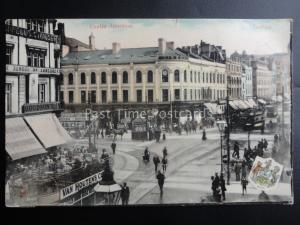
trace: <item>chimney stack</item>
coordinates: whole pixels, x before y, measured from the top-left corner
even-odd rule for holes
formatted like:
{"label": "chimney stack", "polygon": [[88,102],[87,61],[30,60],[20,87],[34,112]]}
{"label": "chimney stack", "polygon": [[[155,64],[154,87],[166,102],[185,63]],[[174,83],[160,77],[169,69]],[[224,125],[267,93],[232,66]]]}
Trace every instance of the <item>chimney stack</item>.
{"label": "chimney stack", "polygon": [[95,46],[95,38],[92,32],[91,35],[89,37],[89,47],[91,50],[95,50],[96,49]]}
{"label": "chimney stack", "polygon": [[168,48],[174,50],[174,41],[170,42],[166,42],[166,48]]}
{"label": "chimney stack", "polygon": [[164,39],[163,38],[159,38],[158,40],[159,54],[164,54],[166,49],[166,43]]}
{"label": "chimney stack", "polygon": [[112,45],[112,53],[115,54],[119,54],[120,50],[120,43],[116,42],[113,42]]}

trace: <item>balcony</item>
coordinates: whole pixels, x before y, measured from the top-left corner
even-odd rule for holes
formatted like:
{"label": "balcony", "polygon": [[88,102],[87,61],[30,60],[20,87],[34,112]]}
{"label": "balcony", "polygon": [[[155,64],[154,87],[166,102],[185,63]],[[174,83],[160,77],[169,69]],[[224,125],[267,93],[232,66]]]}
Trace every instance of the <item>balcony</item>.
{"label": "balcony", "polygon": [[24,104],[22,107],[22,113],[42,112],[43,111],[62,111],[63,109],[63,103],[59,102],[45,102],[43,103],[34,103]]}

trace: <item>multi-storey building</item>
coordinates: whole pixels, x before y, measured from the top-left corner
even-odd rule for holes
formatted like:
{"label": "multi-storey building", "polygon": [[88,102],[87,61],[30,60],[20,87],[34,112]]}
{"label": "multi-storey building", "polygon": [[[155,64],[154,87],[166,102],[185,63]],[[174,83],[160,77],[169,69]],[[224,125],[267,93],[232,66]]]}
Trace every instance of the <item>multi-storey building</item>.
{"label": "multi-storey building", "polygon": [[56,30],[56,20],[52,19],[9,19],[5,21],[6,25],[6,63],[5,86],[6,139],[6,150],[11,160],[16,160],[46,152],[46,149],[65,143],[69,137],[59,123],[54,113],[58,113],[62,111],[62,107],[59,101],[58,95],[60,68],[61,46],[62,34],[64,29],[63,24],[58,24]]}
{"label": "multi-storey building", "polygon": [[[74,49],[67,54],[62,60],[62,65],[63,83],[61,86],[61,95],[63,96],[66,107],[74,110],[80,106],[87,104],[89,99],[94,108],[101,109],[116,107],[131,107],[135,109],[138,107],[150,107],[169,106],[171,102],[180,105],[187,103],[196,104],[206,101],[215,101],[226,96],[226,85],[225,67],[224,63],[216,62],[208,60],[196,54],[186,54],[184,50],[179,48],[175,49],[174,42],[167,42],[163,39],[158,39],[158,46],[154,47],[134,48],[121,48],[120,43],[112,43],[112,49],[100,50],[96,50],[94,36],[89,36],[89,45],[82,44],[88,49],[83,51]],[[82,42],[77,42],[77,46],[81,46]]]}
{"label": "multi-storey building", "polygon": [[236,57],[233,53],[230,58],[226,60],[226,71],[228,86],[228,92],[229,98],[234,99],[240,99],[242,96],[242,65],[239,57]]}
{"label": "multi-storey building", "polygon": [[242,63],[242,98],[245,99],[251,99],[253,97],[252,92],[252,67],[246,64]]}

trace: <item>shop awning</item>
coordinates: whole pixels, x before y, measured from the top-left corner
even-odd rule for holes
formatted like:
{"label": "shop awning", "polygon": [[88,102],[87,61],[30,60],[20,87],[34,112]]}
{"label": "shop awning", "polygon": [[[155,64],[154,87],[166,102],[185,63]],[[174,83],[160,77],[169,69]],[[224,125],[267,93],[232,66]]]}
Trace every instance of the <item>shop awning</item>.
{"label": "shop awning", "polygon": [[265,105],[266,103],[267,102],[262,99],[258,99],[258,102]]}
{"label": "shop awning", "polygon": [[21,117],[16,117],[18,118],[7,118],[5,121],[5,147],[7,152],[13,160],[24,158],[31,156],[40,154],[47,153],[43,146],[41,145],[32,132]]}
{"label": "shop awning", "polygon": [[253,107],[257,107],[257,105],[253,99],[248,99],[248,104],[249,102],[252,106]]}
{"label": "shop awning", "polygon": [[204,104],[209,111],[213,114],[222,114],[223,112],[222,108],[220,107],[222,106],[220,106],[215,103],[204,103]]}
{"label": "shop awning", "polygon": [[30,116],[26,116],[25,119],[34,132],[38,137],[46,149],[47,148],[65,144],[72,141],[72,139],[65,129],[62,126],[56,116],[52,113],[53,114],[42,114]]}

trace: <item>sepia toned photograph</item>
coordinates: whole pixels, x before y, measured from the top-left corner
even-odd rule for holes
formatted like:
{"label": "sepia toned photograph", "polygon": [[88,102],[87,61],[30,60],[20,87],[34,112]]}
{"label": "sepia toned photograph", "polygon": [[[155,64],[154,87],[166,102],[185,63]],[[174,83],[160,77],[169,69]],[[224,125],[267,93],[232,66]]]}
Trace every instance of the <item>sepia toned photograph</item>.
{"label": "sepia toned photograph", "polygon": [[5,19],[6,68],[5,81],[5,150],[6,154],[5,203],[7,207],[61,206],[123,206],[138,205],[276,203],[293,204],[293,179],[291,122],[292,118],[291,58],[292,20],[288,19],[61,19],[15,19]]}

